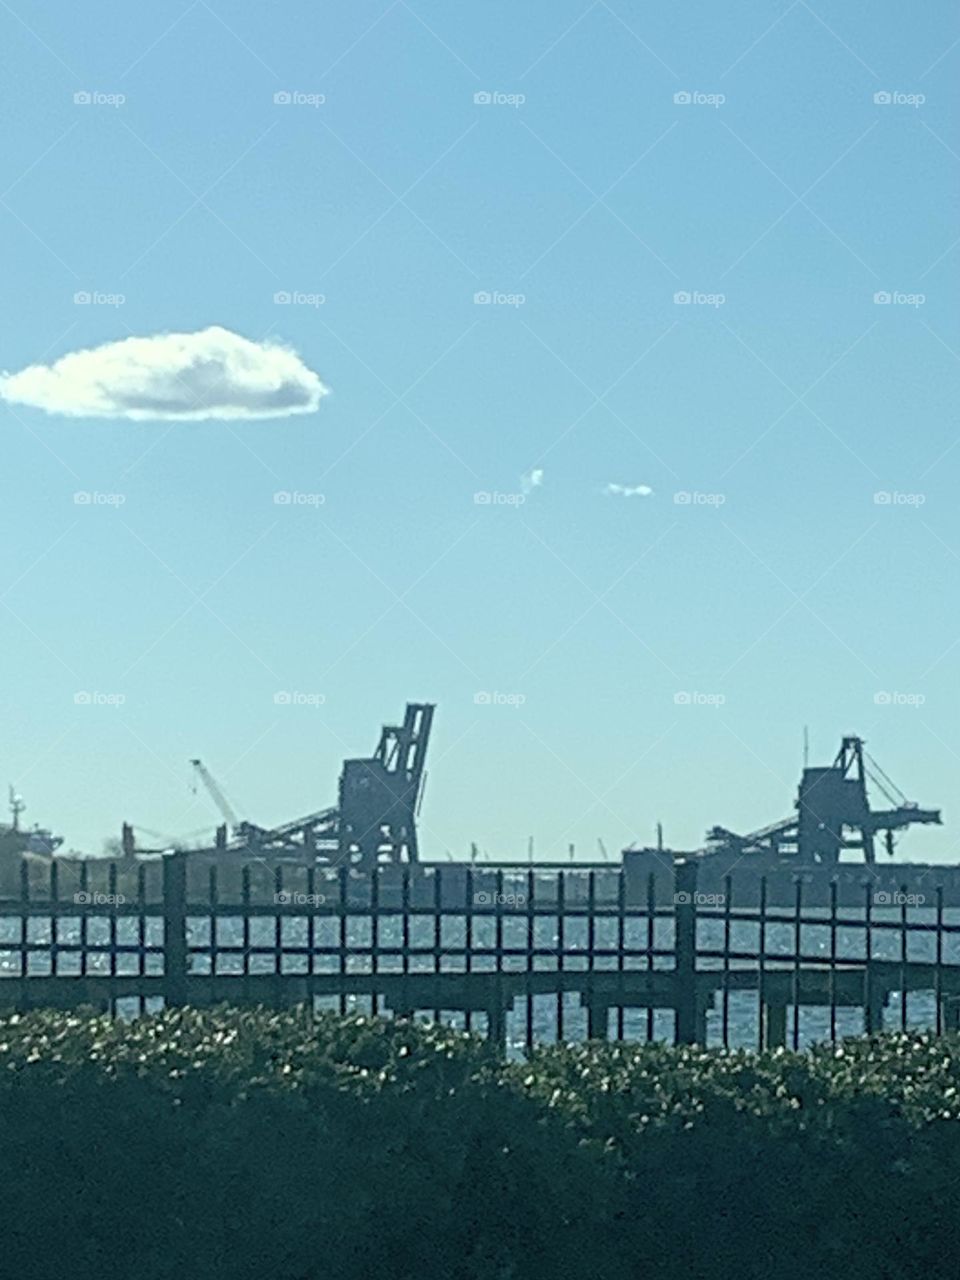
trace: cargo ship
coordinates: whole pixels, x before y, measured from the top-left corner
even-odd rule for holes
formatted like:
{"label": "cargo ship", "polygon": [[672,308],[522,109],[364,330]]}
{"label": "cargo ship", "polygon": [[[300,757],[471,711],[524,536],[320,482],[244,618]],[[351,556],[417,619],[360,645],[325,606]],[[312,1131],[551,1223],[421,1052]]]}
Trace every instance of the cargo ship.
{"label": "cargo ship", "polygon": [[63,837],[55,835],[48,829],[35,825],[31,828],[25,828],[21,825],[20,818],[26,807],[22,798],[11,785],[9,791],[9,807],[12,820],[8,823],[0,823],[0,857],[9,858],[26,853],[49,857],[63,844]]}

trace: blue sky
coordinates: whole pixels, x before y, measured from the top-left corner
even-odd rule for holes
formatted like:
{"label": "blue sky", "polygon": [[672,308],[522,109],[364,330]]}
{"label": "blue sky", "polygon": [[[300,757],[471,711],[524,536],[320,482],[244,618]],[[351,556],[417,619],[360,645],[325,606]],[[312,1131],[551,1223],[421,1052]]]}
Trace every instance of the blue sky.
{"label": "blue sky", "polygon": [[746,831],[791,811],[806,723],[814,762],[832,757],[842,733],[856,732],[912,799],[944,806],[946,826],[906,838],[915,856],[960,857],[960,736],[957,476],[959,23],[953,6],[825,1],[640,6],[627,0],[285,3],[27,4],[0,5],[5,60],[2,222],[3,368],[9,374],[112,342],[221,327],[255,344],[285,343],[329,391],[316,410],[257,421],[57,415],[9,398],[0,408],[4,438],[2,746],[0,772],[73,847],[96,851],[123,819],[172,836],[215,823],[209,800],[191,794],[187,757],[202,755],[244,816],[268,825],[333,803],[340,759],[368,751],[408,698],[439,703],[423,815],[424,855],[464,854],[473,839],[493,856],[556,855],[649,838],[660,818],[673,845],[693,847],[712,822]]}

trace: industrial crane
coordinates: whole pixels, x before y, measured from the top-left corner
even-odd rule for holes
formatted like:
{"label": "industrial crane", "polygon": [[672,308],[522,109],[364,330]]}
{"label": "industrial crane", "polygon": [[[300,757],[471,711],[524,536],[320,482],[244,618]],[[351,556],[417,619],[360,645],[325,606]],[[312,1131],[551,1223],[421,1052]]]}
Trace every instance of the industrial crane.
{"label": "industrial crane", "polygon": [[336,818],[339,860],[356,863],[363,870],[371,870],[383,858],[393,862],[416,862],[419,858],[416,821],[425,776],[424,767],[434,711],[432,704],[407,704],[402,725],[383,727],[374,757],[345,760],[339,786],[339,803]]}
{"label": "industrial crane", "polygon": [[190,763],[210,795],[231,832],[237,831],[241,825],[237,815],[216,780],[199,758],[192,758]]}
{"label": "industrial crane", "polygon": [[[219,784],[199,758],[189,761],[225,821],[218,827],[215,848],[202,851],[348,867],[367,872],[384,863],[415,863],[419,857],[416,822],[426,777],[425,761],[435,708],[431,703],[407,703],[402,724],[384,726],[372,756],[345,760],[340,777],[338,804],[269,828],[239,818]],[[134,826],[125,822],[122,834],[123,855],[133,858],[146,850],[137,850]]]}
{"label": "industrial crane", "polygon": [[[862,738],[851,736],[843,738],[839,752],[830,766],[804,767],[794,816],[741,836],[722,827],[714,827],[707,833],[708,851],[795,857],[799,862],[836,864],[845,849],[861,850],[866,864],[875,863],[875,837],[882,833],[887,854],[894,855],[894,832],[915,824],[941,824],[940,810],[924,809],[909,801],[865,750]],[[881,792],[891,807],[880,810],[871,809],[867,792],[868,780]]]}

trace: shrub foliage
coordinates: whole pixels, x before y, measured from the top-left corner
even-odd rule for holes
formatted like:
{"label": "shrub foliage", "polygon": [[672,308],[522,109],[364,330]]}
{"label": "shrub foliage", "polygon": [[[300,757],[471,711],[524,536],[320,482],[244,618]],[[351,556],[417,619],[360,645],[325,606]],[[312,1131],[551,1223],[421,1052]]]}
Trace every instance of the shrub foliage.
{"label": "shrub foliage", "polygon": [[595,1044],[542,1050],[526,1062],[505,1064],[481,1041],[443,1028],[357,1017],[219,1009],[177,1011],[132,1022],[50,1012],[0,1019],[0,1213],[6,1274],[72,1280],[315,1280],[603,1280],[638,1279],[797,1280],[814,1275],[880,1280],[942,1274],[954,1254],[960,1195],[960,1040],[911,1034],[868,1038],[802,1055]]}

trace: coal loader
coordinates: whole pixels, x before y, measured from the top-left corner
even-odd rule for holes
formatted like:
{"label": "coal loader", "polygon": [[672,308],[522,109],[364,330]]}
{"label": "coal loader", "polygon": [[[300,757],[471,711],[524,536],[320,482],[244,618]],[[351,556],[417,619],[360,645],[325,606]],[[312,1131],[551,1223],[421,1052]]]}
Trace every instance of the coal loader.
{"label": "coal loader", "polygon": [[[769,905],[791,906],[800,882],[805,902],[828,906],[834,891],[840,904],[862,905],[865,885],[872,885],[875,899],[895,906],[906,896],[912,905],[922,905],[924,886],[942,885],[949,905],[960,905],[960,871],[959,867],[893,861],[896,837],[913,825],[941,824],[940,810],[921,807],[906,796],[867,752],[862,738],[847,736],[830,766],[803,767],[794,814],[744,835],[716,825],[708,831],[704,848],[682,854],[648,847],[629,847],[623,853],[628,899],[645,892],[650,875],[666,884],[677,857],[696,861],[698,890],[707,895],[723,895],[728,877],[735,875],[739,893],[754,901],[765,891]],[[873,808],[868,793],[868,782],[883,798],[887,807]],[[878,859],[878,844],[883,852],[883,860]]]}

